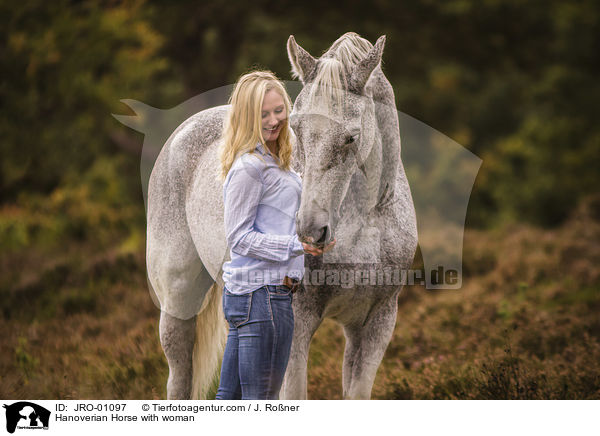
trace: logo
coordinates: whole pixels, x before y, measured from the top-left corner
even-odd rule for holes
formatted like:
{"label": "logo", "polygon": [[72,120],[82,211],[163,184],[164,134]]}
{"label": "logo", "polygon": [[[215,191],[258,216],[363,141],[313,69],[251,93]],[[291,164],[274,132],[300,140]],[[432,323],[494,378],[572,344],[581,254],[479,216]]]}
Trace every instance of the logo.
{"label": "logo", "polygon": [[18,402],[11,405],[2,405],[6,410],[6,428],[9,433],[14,433],[16,429],[43,429],[47,430],[49,425],[50,411],[36,404],[29,402]]}
{"label": "logo", "polygon": [[[402,161],[410,187],[410,193],[415,209],[419,236],[418,240],[424,265],[423,279],[427,289],[459,289],[462,285],[462,256],[464,225],[469,200],[482,160],[464,147],[433,128],[392,107],[398,116],[402,148]],[[136,100],[126,99],[122,100],[136,115],[112,115],[121,123],[144,134],[140,165],[141,182],[144,201],[146,208],[150,175],[161,149],[176,128],[187,119],[200,111],[220,105],[226,105],[234,85],[228,85],[198,95],[170,109],[157,109]],[[377,263],[380,257],[379,230],[375,227],[357,221],[356,238],[348,249],[341,251],[342,241],[338,240],[337,247],[323,256],[324,263]],[[212,247],[215,258],[223,261],[206,265],[201,274],[203,282],[212,284],[219,274],[219,267],[227,258],[227,244],[223,241],[220,245]],[[293,101],[301,91],[301,82],[286,81],[285,86]],[[363,252],[356,247],[370,247]],[[191,311],[195,315],[200,308]]]}

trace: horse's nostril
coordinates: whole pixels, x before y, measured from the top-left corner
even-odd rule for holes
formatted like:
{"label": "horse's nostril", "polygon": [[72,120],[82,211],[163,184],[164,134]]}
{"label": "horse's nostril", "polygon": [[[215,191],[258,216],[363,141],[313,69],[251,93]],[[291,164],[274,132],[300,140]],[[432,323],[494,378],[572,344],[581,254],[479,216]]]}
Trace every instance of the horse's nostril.
{"label": "horse's nostril", "polygon": [[328,230],[328,226],[326,226],[322,228],[321,231],[322,232],[320,238],[315,242],[318,244],[324,244],[327,238]]}

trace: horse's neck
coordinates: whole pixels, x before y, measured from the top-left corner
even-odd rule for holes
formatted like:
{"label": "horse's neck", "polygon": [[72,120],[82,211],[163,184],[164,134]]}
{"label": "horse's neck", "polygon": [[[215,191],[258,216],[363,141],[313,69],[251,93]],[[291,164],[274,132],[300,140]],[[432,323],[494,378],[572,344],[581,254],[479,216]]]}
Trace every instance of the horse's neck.
{"label": "horse's neck", "polygon": [[369,211],[387,201],[395,192],[397,188],[396,183],[397,175],[400,164],[400,146],[399,125],[393,90],[389,82],[378,66],[369,81],[368,86],[374,101],[377,126],[376,138],[370,152],[364,164],[364,171],[367,182],[369,198],[368,209]]}
{"label": "horse's neck", "polygon": [[368,213],[374,208],[375,208],[379,200],[379,193],[382,180],[383,167],[384,163],[382,160],[382,144],[379,135],[376,135],[376,138],[374,138],[371,150],[364,162],[359,165],[358,171],[360,171],[365,179],[366,185],[365,184],[367,203],[365,212]]}

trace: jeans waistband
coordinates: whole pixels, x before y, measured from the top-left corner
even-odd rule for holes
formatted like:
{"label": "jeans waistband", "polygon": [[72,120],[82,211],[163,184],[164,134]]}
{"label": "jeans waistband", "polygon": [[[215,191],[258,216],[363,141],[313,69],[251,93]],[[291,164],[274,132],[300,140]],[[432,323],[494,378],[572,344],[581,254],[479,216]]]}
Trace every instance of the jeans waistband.
{"label": "jeans waistband", "polygon": [[286,286],[282,284],[278,284],[276,285],[264,285],[267,287],[273,289],[280,289],[289,290],[289,287]]}

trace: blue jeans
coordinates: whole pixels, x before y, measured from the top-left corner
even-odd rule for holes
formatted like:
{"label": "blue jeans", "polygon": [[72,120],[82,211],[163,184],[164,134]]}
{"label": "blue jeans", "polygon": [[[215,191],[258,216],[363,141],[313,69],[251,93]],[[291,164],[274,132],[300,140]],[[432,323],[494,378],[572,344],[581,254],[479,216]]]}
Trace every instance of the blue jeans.
{"label": "blue jeans", "polygon": [[292,305],[292,294],[288,287],[281,285],[266,285],[250,293],[242,295],[231,294],[225,287],[223,294],[223,306],[225,317],[230,327],[221,370],[220,382],[216,398],[225,400],[236,399],[278,399],[279,393],[289,358],[293,334],[294,320]]}

